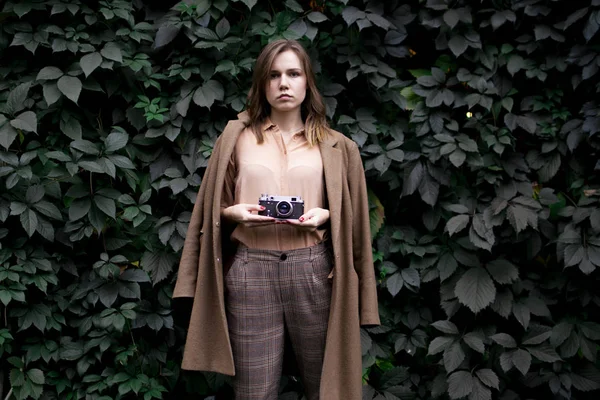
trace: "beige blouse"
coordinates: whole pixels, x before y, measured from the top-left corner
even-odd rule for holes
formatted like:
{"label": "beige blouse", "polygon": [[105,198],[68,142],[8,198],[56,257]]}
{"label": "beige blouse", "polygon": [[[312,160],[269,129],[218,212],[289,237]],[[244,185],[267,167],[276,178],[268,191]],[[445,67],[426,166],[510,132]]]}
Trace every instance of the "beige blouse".
{"label": "beige blouse", "polygon": [[[278,127],[268,120],[263,126],[264,142],[258,145],[255,136],[249,128],[244,129],[238,139],[227,171],[221,204],[222,208],[241,203],[258,204],[260,194],[295,196],[300,196],[304,201],[304,212],[316,207],[325,208],[326,199],[322,161],[319,146],[310,146],[306,139],[303,131],[298,132],[285,141]],[[291,225],[280,224],[252,227],[247,227],[240,224],[232,232],[231,239],[251,248],[275,250],[288,250],[306,247],[322,242],[325,238],[326,230],[320,229],[310,232],[302,231]]]}

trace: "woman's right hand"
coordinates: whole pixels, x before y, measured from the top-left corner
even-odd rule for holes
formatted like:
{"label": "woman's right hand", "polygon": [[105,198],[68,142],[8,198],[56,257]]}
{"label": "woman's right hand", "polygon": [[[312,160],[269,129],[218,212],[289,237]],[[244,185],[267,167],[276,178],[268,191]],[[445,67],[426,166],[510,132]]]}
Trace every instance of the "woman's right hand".
{"label": "woman's right hand", "polygon": [[226,208],[221,211],[221,216],[233,222],[239,223],[249,227],[263,226],[276,223],[276,218],[265,216],[254,214],[253,211],[260,211],[264,210],[264,207],[256,204],[237,204]]}

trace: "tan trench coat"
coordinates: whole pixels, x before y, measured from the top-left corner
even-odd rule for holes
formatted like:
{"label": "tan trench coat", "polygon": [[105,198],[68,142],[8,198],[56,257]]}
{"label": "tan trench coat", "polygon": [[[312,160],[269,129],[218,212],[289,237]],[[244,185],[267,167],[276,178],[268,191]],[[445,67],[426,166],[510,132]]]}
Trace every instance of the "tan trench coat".
{"label": "tan trench coat", "polygon": [[[360,400],[362,396],[362,374],[360,325],[379,325],[375,275],[372,257],[368,204],[364,170],[357,145],[342,134],[333,130],[325,141],[319,144],[322,158],[330,216],[330,232],[335,260],[333,272],[331,305],[321,384],[321,400]],[[239,135],[248,117],[245,112],[238,115],[238,120],[230,121],[216,143],[201,185],[193,211],[186,238],[173,297],[194,297],[193,305],[183,359],[182,368],[188,370],[211,371],[234,376],[235,371],[225,312],[223,258],[232,254],[222,254],[222,249],[228,248],[228,238],[220,218],[220,202],[227,166]]]}

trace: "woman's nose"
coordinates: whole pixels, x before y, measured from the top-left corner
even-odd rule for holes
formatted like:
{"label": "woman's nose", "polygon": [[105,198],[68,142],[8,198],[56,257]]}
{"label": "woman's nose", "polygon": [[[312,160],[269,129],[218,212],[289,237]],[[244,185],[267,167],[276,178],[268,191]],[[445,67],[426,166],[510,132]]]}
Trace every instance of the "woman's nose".
{"label": "woman's nose", "polygon": [[288,87],[287,80],[287,78],[282,73],[280,80],[280,85],[278,86],[283,87]]}

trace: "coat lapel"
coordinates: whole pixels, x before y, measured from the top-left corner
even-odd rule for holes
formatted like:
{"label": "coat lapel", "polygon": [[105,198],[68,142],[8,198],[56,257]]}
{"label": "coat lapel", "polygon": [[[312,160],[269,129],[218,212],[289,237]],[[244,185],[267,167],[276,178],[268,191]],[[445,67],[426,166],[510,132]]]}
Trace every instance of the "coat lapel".
{"label": "coat lapel", "polygon": [[332,132],[327,139],[319,144],[323,165],[325,184],[330,214],[331,236],[334,243],[338,243],[338,237],[340,233],[342,193],[342,151],[335,147],[339,141]]}

